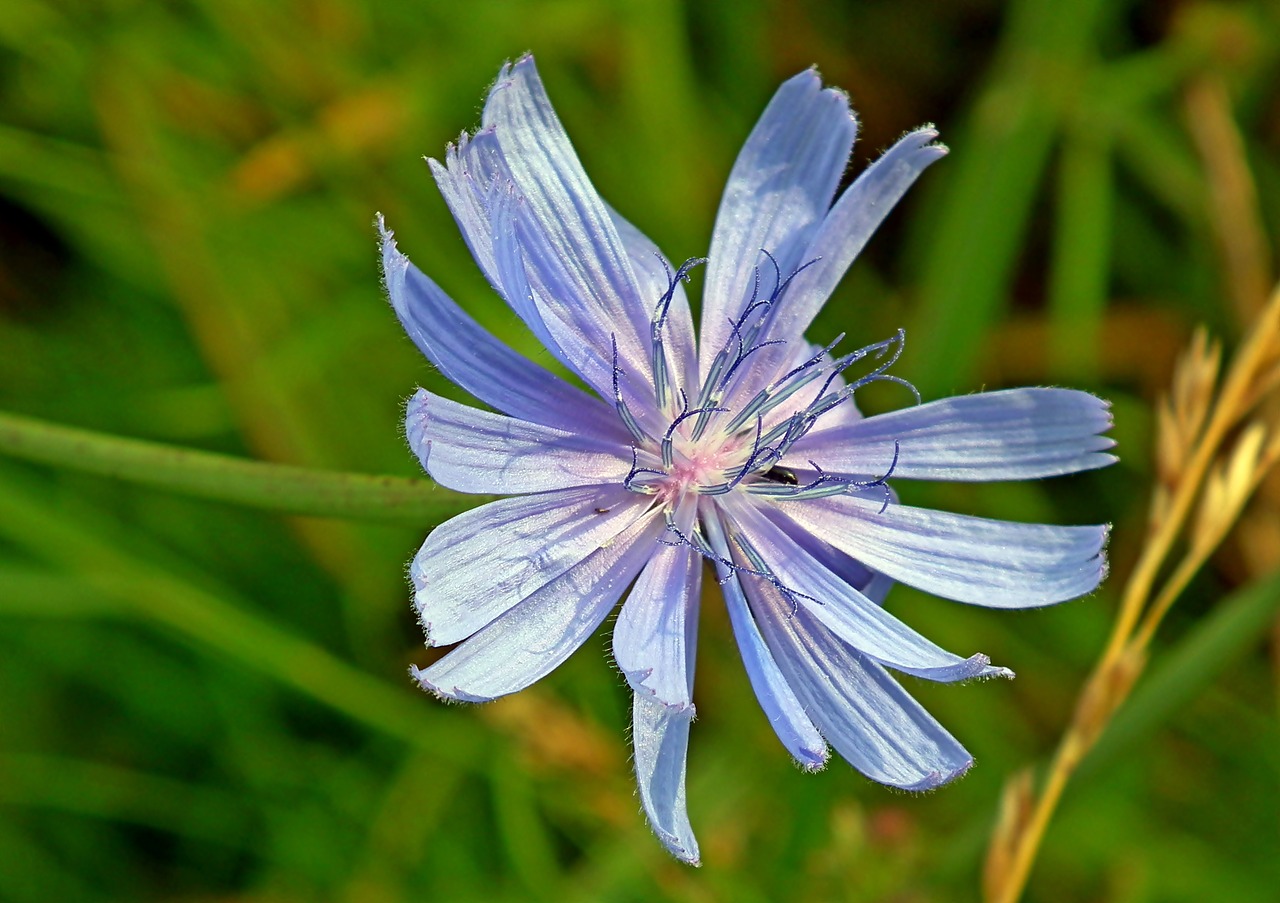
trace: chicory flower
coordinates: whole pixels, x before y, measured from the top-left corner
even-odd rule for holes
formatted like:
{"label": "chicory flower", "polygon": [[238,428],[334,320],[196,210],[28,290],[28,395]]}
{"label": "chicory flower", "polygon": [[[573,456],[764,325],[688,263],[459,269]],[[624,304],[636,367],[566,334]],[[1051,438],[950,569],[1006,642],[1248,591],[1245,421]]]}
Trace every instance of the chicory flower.
{"label": "chicory flower", "polygon": [[[462,405],[420,389],[407,406],[407,438],[430,476],[454,490],[503,496],[433,530],[410,566],[416,608],[429,646],[458,646],[412,676],[423,688],[445,699],[479,703],[521,690],[555,669],[595,631],[625,594],[613,631],[613,654],[633,693],[635,763],[642,806],[655,832],[676,857],[696,864],[699,852],[685,809],[685,761],[693,708],[694,651],[705,558],[714,569],[751,684],[779,739],[803,769],[822,768],[831,748],[876,782],[913,790],[935,787],[967,771],[972,756],[891,677],[886,668],[938,682],[1013,675],[981,655],[960,657],[937,646],[880,606],[894,580],[957,601],[997,608],[1039,607],[1090,593],[1104,574],[1106,528],[1009,523],[900,505],[887,479],[998,480],[1041,478],[1110,464],[1108,404],[1084,392],[1041,387],[989,392],[924,403],[870,418],[859,415],[853,393],[871,381],[901,380],[888,372],[902,347],[902,333],[851,352],[807,343],[804,331],[879,223],[924,169],[947,152],[928,127],[907,134],[835,199],[857,130],[846,97],[808,70],[783,83],[750,135],[729,177],[707,257],[672,270],[653,243],[600,199],[547,99],[531,56],[503,68],[486,101],[480,128],[429,165],[473,255],[492,286],[550,352],[591,390],[587,392],[501,344],[401,254],[383,226],[384,276],[394,309],[411,338],[440,372],[500,414]],[[690,267],[706,262],[701,330],[696,332],[682,284]]]}

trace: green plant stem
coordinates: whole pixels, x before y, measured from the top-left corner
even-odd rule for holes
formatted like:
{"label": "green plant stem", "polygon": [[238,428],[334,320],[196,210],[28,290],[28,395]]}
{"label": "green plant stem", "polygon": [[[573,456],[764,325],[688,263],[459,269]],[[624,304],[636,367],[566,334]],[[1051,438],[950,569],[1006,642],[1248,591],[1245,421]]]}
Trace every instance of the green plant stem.
{"label": "green plant stem", "polygon": [[193,496],[284,513],[423,525],[434,523],[474,505],[478,499],[439,487],[428,480],[328,471],[256,461],[58,425],[0,411],[0,453],[30,461],[118,479]]}

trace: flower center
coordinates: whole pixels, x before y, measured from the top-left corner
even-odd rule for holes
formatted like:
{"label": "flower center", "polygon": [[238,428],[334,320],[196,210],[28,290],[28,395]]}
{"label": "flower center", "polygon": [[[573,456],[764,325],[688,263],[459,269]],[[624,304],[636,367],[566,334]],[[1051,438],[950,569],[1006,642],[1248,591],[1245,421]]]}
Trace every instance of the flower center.
{"label": "flower center", "polygon": [[[834,358],[832,352],[843,336],[803,360],[791,355],[793,366],[787,371],[778,352],[787,341],[769,338],[775,311],[792,279],[815,260],[801,266],[784,279],[773,256],[765,253],[775,272],[774,290],[761,299],[758,268],[753,293],[732,326],[730,336],[713,359],[694,402],[683,388],[672,384],[663,332],[676,286],[700,260],[690,259],[671,277],[670,286],[659,300],[651,320],[653,397],[642,400],[649,424],[668,416],[670,422],[660,438],[646,431],[623,398],[616,338],[613,346],[615,408],[633,438],[633,465],[623,484],[632,491],[653,495],[669,510],[690,493],[715,496],[739,489],[756,494],[793,498],[819,498],[872,487],[884,487],[897,462],[897,445],[886,474],[869,480],[828,474],[814,460],[798,472],[779,463],[824,415],[851,399],[856,390],[872,381],[892,381],[914,388],[887,372],[902,352],[905,335],[901,329],[891,338]],[[752,367],[747,358],[770,346],[776,346],[762,366],[776,368],[776,377],[752,394],[751,389],[765,381],[746,377]],[[870,372],[846,384],[843,373],[865,357],[877,362]]]}

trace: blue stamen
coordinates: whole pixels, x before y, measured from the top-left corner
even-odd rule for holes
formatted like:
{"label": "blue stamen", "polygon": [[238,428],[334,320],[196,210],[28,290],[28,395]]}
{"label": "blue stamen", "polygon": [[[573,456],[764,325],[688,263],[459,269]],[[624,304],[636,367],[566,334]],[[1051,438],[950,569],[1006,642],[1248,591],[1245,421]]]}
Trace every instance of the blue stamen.
{"label": "blue stamen", "polygon": [[764,348],[769,346],[786,344],[785,340],[772,340],[760,343],[753,346],[740,353],[737,359],[725,374],[721,381],[721,388],[725,387],[730,379],[742,363],[752,354]]}
{"label": "blue stamen", "polygon": [[[745,423],[748,418],[757,414],[765,414],[822,375],[823,370],[817,366],[822,360],[845,335],[841,334],[837,339],[821,350],[807,361],[790,371],[767,388],[760,390],[753,398],[730,422],[725,428],[725,432],[734,432]],[[827,386],[839,371],[837,369],[828,379]],[[784,387],[779,391],[778,386]]]}
{"label": "blue stamen", "polygon": [[682,407],[682,413],[676,417],[668,427],[661,444],[661,449],[664,466],[670,468],[674,462],[673,441],[674,433],[681,423],[693,416],[725,411],[725,408],[697,408],[689,411],[687,395],[681,389]]}
{"label": "blue stamen", "polygon": [[763,424],[763,419],[757,416],[756,433],[751,454],[743,465],[737,470],[736,474],[725,486],[723,491],[728,492],[739,484],[747,474],[758,468],[757,462],[763,451],[761,443]]}
{"label": "blue stamen", "polygon": [[611,334],[612,348],[612,378],[615,408],[619,416],[637,443],[642,443],[649,438],[632,415],[622,396],[619,378],[622,372],[618,364],[618,350],[615,334]]}
{"label": "blue stamen", "polygon": [[660,408],[669,403],[668,382],[669,372],[661,332],[666,323],[667,318],[677,285],[682,281],[688,282],[691,268],[706,262],[707,258],[688,258],[673,275],[666,261],[661,255],[657,255],[667,273],[669,284],[667,289],[657,302],[651,321],[652,364],[655,401]]}
{"label": "blue stamen", "polygon": [[637,486],[633,481],[641,474],[651,474],[661,478],[667,477],[665,472],[649,468],[640,468],[638,460],[638,449],[631,447],[633,462],[631,469],[623,481],[624,487],[630,491],[639,493],[652,494],[653,490],[646,484],[642,483]]}
{"label": "blue stamen", "polygon": [[841,333],[831,342],[820,350],[816,354],[775,381],[775,386],[785,383],[794,376],[820,363],[845,337],[845,333]]}

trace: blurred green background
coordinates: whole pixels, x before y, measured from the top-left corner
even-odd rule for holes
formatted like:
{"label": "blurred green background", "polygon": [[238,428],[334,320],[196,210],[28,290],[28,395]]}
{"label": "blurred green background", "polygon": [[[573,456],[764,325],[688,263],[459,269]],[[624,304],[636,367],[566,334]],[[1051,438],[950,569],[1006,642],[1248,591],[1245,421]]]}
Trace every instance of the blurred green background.
{"label": "blurred green background", "polygon": [[[383,210],[407,253],[492,329],[540,361],[548,360],[481,280],[421,160],[476,123],[484,90],[502,62],[532,48],[553,99],[600,192],[677,260],[705,252],[722,184],[740,144],[779,81],[812,63],[850,94],[863,122],[853,173],[909,128],[935,121],[953,154],[927,173],[852,270],[811,334],[864,345],[906,325],[909,349],[897,371],[929,397],[1021,384],[1072,384],[1113,399],[1122,463],[1104,472],[1035,484],[905,487],[912,502],[1011,519],[1114,523],[1112,580],[1095,596],[1045,611],[1003,614],[941,602],[898,587],[890,607],[949,649],[984,652],[1020,673],[1016,682],[944,687],[906,681],[979,760],[966,780],[925,797],[888,793],[836,760],[821,776],[801,775],[775,740],[746,683],[721,606],[705,605],[688,792],[706,866],[693,871],[670,860],[643,823],[628,766],[628,693],[608,659],[606,631],[537,688],[483,708],[444,707],[411,687],[405,669],[428,660],[409,608],[403,566],[432,524],[393,527],[262,514],[0,458],[0,899],[16,901],[782,900],[949,901],[977,898],[983,852],[1005,778],[1050,752],[1108,628],[1116,593],[1145,531],[1152,407],[1195,323],[1234,342],[1269,287],[1280,200],[1280,10],[1268,3],[725,0],[363,3],[354,0],[6,1],[0,5],[0,408],[108,432],[293,464],[410,476],[417,468],[402,439],[401,406],[416,385],[451,392],[402,334],[380,291],[372,216]],[[1280,559],[1279,492],[1269,486],[1233,540],[1174,612],[1135,699],[1070,790],[1034,873],[1029,901],[1272,901],[1280,887],[1280,737],[1273,580],[1249,591]],[[901,393],[867,394],[867,408],[903,404]]]}

